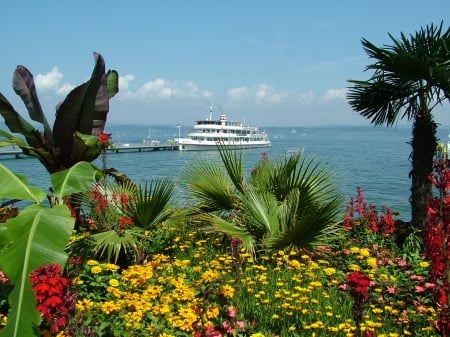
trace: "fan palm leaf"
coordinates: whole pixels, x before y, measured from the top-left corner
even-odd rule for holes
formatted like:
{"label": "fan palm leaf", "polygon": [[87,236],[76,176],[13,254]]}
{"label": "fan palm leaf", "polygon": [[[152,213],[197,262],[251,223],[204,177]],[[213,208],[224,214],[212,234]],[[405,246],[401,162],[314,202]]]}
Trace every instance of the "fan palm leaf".
{"label": "fan palm leaf", "polygon": [[295,221],[291,218],[293,211],[288,209],[284,212],[280,212],[280,216],[284,216],[285,220],[289,226],[286,226],[284,230],[280,231],[274,235],[266,238],[264,244],[268,250],[276,250],[291,247],[311,249],[320,245],[327,245],[336,237],[336,233],[342,229],[338,224],[337,218],[340,214],[340,210],[341,202],[340,198],[336,198],[331,202],[312,206],[302,214],[297,214]]}
{"label": "fan palm leaf", "polygon": [[125,230],[123,233],[118,233],[117,231],[111,230],[94,234],[90,236],[95,240],[94,254],[100,257],[104,257],[106,252],[106,257],[108,261],[114,262],[116,265],[119,258],[121,252],[126,253],[130,251],[137,253],[139,252],[139,244],[136,238],[140,233],[141,235],[142,230],[138,228]]}
{"label": "fan palm leaf", "polygon": [[196,161],[186,166],[180,176],[180,180],[191,197],[198,201],[198,205],[197,208],[207,211],[226,210],[230,210],[234,208],[236,201],[230,178],[226,174],[223,166],[216,162],[208,161]]}
{"label": "fan palm leaf", "polygon": [[144,186],[138,186],[137,190],[131,202],[134,224],[142,228],[147,229],[161,223],[166,220],[172,215],[169,207],[174,191],[174,182],[167,178],[154,181],[151,182],[149,186],[147,181]]}
{"label": "fan palm leaf", "polygon": [[269,236],[279,231],[280,229],[280,225],[278,217],[278,210],[279,204],[275,196],[271,192],[265,191],[259,191],[249,185],[244,186],[244,193],[240,199],[241,201],[240,208],[242,215],[242,219],[249,231],[255,236],[258,241],[261,241],[265,236]]}
{"label": "fan palm leaf", "polygon": [[246,227],[241,224],[228,221],[215,214],[211,213],[205,213],[197,217],[207,225],[204,229],[207,231],[218,232],[224,233],[230,237],[238,238],[242,241],[242,245],[249,253],[253,255],[256,250],[256,241],[254,235],[248,231]]}
{"label": "fan palm leaf", "polygon": [[237,190],[242,192],[242,185],[244,181],[244,171],[243,150],[234,150],[227,148],[224,144],[219,144],[218,147],[221,158],[229,177]]}

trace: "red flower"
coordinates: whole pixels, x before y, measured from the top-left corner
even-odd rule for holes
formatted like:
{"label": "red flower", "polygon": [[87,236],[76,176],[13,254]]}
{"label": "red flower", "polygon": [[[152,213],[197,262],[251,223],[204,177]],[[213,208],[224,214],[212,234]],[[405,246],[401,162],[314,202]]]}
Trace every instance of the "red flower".
{"label": "red flower", "polygon": [[49,325],[52,333],[56,333],[61,330],[66,326],[67,316],[74,307],[74,297],[69,293],[68,284],[68,280],[61,275],[61,267],[55,263],[50,265],[40,267],[30,273],[29,279],[37,301],[37,309],[43,318]]}
{"label": "red flower", "polygon": [[350,289],[353,295],[356,295],[356,297],[360,297],[363,301],[367,301],[368,297],[368,292],[370,284],[370,280],[369,277],[362,273],[357,271],[350,273],[347,277],[347,281],[350,287]]}
{"label": "red flower", "polygon": [[106,145],[108,145],[110,137],[109,134],[103,133],[102,133],[98,135],[98,140],[101,144]]}

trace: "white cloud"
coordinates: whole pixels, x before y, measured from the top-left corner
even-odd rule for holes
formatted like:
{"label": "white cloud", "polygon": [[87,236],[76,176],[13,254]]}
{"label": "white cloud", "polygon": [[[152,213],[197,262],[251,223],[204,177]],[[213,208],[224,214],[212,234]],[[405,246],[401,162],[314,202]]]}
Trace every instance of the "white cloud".
{"label": "white cloud", "polygon": [[243,101],[247,96],[248,98],[248,88],[244,86],[240,87],[238,87],[229,89],[227,90],[227,94],[230,100],[237,102]]}
{"label": "white cloud", "polygon": [[64,83],[62,86],[56,89],[56,92],[61,95],[68,95],[70,91],[72,91],[75,87],[75,86],[68,83]]}
{"label": "white cloud", "polygon": [[227,90],[227,96],[232,102],[239,103],[243,102],[249,98],[254,97],[256,103],[269,103],[278,104],[283,102],[289,96],[288,93],[275,93],[273,87],[266,84],[261,84],[257,87],[249,88],[244,86],[233,88]]}
{"label": "white cloud", "polygon": [[65,83],[61,84],[61,82],[64,76],[59,70],[58,67],[54,66],[51,71],[45,74],[37,74],[34,79],[37,88],[41,91],[54,91],[60,95],[67,95],[70,91],[74,89],[75,86],[69,83]]}
{"label": "white cloud", "polygon": [[134,79],[134,75],[129,74],[124,76],[119,76],[119,92],[127,92],[129,89],[129,83],[133,81]]}
{"label": "white cloud", "polygon": [[340,89],[328,89],[323,97],[323,99],[326,103],[327,102],[331,100],[341,99],[345,99],[346,93],[347,93],[347,89],[346,88],[342,88]]}
{"label": "white cloud", "polygon": [[257,103],[269,103],[278,104],[283,102],[286,97],[288,97],[288,93],[275,93],[273,87],[269,86],[265,84],[260,84],[262,85],[259,85],[257,91],[256,89],[255,98]]}
{"label": "white cloud", "polygon": [[184,87],[186,91],[186,94],[187,96],[195,98],[200,97],[210,98],[212,95],[212,93],[206,90],[203,90],[199,89],[197,85],[193,82],[191,81],[189,81],[185,83]]}
{"label": "white cloud", "polygon": [[313,102],[315,98],[315,95],[311,90],[305,93],[302,93],[298,95],[298,102],[301,104],[308,104],[313,103]]}
{"label": "white cloud", "polygon": [[207,90],[199,88],[194,82],[190,81],[180,84],[179,82],[166,80],[161,78],[156,78],[145,83],[135,91],[130,90],[130,82],[134,80],[134,75],[127,75],[119,79],[120,83],[121,97],[125,99],[138,99],[146,101],[165,100],[173,98],[209,98],[213,96],[211,92]]}
{"label": "white cloud", "polygon": [[160,78],[155,79],[155,80],[147,82],[138,89],[137,94],[139,97],[144,99],[149,98],[164,98],[162,99],[171,98],[173,89],[169,86],[174,85]]}

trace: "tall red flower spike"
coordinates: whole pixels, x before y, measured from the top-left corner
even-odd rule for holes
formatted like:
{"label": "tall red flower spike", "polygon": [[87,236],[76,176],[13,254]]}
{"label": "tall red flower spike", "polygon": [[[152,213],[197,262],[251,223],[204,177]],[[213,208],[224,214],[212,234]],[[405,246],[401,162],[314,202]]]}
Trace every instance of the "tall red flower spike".
{"label": "tall red flower spike", "polygon": [[434,291],[434,302],[436,309],[441,312],[439,318],[434,324],[436,329],[441,336],[445,337],[450,336],[450,318],[449,299],[448,295],[450,287],[449,272],[450,274],[450,171],[448,168],[448,161],[443,161],[439,160],[434,163],[434,171],[429,177],[430,181],[440,194],[436,197],[430,198],[427,203],[427,214],[423,238],[426,251],[426,256],[431,262],[430,281],[436,284]]}

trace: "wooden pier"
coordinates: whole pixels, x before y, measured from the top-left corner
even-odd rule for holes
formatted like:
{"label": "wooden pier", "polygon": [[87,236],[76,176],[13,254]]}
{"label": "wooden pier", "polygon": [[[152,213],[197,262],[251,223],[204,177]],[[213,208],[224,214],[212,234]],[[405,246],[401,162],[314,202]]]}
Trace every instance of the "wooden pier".
{"label": "wooden pier", "polygon": [[130,152],[138,152],[159,151],[171,151],[178,150],[178,145],[174,143],[175,144],[162,144],[164,145],[159,144],[155,145],[151,144],[150,145],[146,144],[141,145],[137,144],[127,144],[127,143],[120,146],[115,146],[114,149],[109,149],[109,151],[111,151],[115,153]]}
{"label": "wooden pier", "polygon": [[[176,143],[172,144],[165,144],[161,145],[161,144],[156,145],[148,144],[129,144],[127,143],[120,146],[116,146],[112,149],[108,149],[108,152],[115,153],[138,152],[163,151],[178,151],[178,146]],[[22,150],[18,149],[10,149],[12,148],[4,149],[0,148],[0,159],[3,157],[10,158],[14,158],[16,159],[30,157],[23,154]]]}

